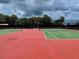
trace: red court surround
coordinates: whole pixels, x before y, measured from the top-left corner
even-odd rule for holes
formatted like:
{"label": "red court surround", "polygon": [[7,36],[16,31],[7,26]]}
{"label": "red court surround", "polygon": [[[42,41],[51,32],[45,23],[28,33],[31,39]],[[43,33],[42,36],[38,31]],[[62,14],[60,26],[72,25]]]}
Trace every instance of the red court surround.
{"label": "red court surround", "polygon": [[22,32],[18,32],[2,36],[0,36],[0,59],[79,59],[79,40],[46,40],[44,37],[43,33],[40,31],[36,29],[23,29],[23,30]]}

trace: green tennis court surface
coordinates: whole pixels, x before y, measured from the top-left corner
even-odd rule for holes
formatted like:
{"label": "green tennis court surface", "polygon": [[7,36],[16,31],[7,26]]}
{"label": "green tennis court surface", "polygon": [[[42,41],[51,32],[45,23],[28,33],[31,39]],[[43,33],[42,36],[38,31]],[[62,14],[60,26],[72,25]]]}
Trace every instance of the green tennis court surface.
{"label": "green tennis court surface", "polygon": [[57,38],[55,39],[64,38],[68,38],[66,39],[71,38],[72,39],[77,38],[78,40],[79,36],[79,31],[77,30],[65,29],[43,29],[44,32],[47,38]]}
{"label": "green tennis court surface", "polygon": [[0,35],[9,34],[9,33],[14,32],[20,31],[20,29],[0,29]]}

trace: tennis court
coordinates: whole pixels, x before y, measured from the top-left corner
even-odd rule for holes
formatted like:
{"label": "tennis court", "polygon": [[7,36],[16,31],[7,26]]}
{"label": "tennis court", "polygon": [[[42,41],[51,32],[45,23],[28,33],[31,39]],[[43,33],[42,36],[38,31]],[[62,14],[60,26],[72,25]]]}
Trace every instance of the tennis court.
{"label": "tennis court", "polygon": [[49,39],[53,38],[58,39],[62,38],[69,39],[78,39],[79,37],[79,31],[78,30],[68,29],[43,29],[44,35],[45,33],[46,38],[51,38]]}
{"label": "tennis court", "polygon": [[3,35],[8,34],[14,32],[20,31],[20,29],[0,29],[0,35]]}
{"label": "tennis court", "polygon": [[[79,40],[74,40],[76,39],[72,40],[46,40],[44,36],[42,31],[40,31],[37,29],[23,29],[23,31],[16,32],[15,31],[17,29],[12,30],[14,29],[8,29],[5,31],[11,31],[6,33],[11,33],[7,35],[0,36],[0,59],[79,59]],[[71,36],[79,34],[78,33],[78,32],[74,30],[60,29],[43,29],[44,32],[48,34],[46,35],[50,36],[46,38],[54,38],[58,39],[61,38],[65,38],[62,36],[65,36],[64,34],[73,35]],[[15,33],[12,33],[14,30]],[[73,34],[68,34],[68,33],[72,33]],[[61,36],[56,36],[59,35]],[[68,37],[66,36],[68,38],[70,37]],[[52,34],[49,34],[50,33]]]}

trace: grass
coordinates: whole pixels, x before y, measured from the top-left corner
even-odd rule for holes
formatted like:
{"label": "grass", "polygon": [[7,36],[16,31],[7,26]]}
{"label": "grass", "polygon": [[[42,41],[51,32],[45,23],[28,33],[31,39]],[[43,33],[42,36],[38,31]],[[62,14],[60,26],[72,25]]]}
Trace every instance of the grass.
{"label": "grass", "polygon": [[9,33],[14,32],[20,31],[20,29],[0,29],[0,35],[9,34]]}
{"label": "grass", "polygon": [[43,29],[44,32],[47,38],[79,38],[79,31],[67,29]]}

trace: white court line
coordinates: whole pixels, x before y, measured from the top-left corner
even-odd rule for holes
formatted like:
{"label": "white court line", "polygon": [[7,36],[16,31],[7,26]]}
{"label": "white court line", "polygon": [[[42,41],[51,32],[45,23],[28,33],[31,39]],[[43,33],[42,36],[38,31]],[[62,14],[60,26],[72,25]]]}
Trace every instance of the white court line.
{"label": "white court line", "polygon": [[60,39],[58,37],[53,34],[49,33],[51,32],[45,31],[48,33],[56,39]]}
{"label": "white court line", "polygon": [[44,32],[42,31],[44,30],[40,30],[42,33],[45,39],[47,40],[47,38]]}
{"label": "white court line", "polygon": [[45,39],[47,40],[47,38],[44,32],[42,30],[42,33]]}

